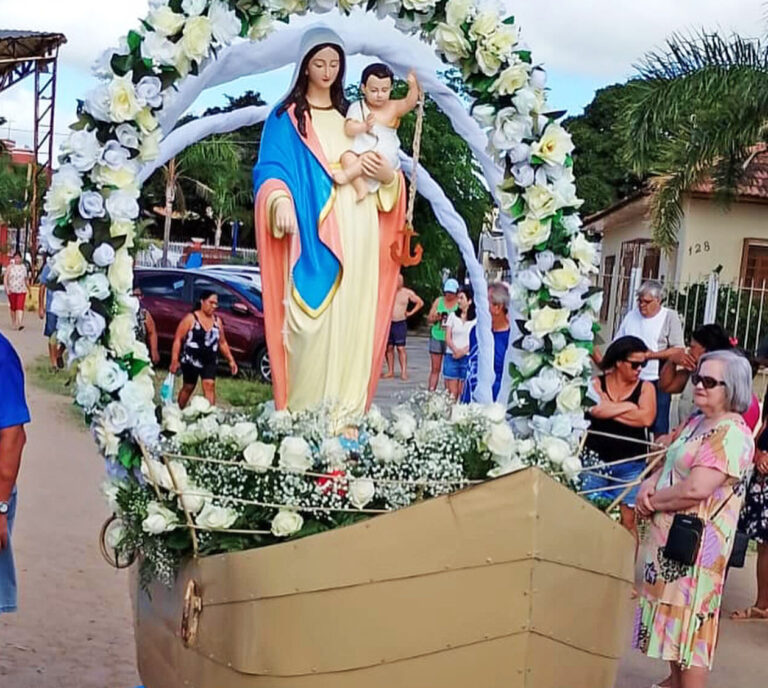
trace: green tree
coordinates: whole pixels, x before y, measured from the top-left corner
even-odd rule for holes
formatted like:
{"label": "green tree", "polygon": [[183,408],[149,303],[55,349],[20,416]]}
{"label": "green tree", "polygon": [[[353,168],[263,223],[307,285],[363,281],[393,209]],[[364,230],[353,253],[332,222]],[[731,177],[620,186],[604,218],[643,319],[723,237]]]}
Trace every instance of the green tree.
{"label": "green tree", "polygon": [[0,223],[6,223],[11,226],[19,228],[25,226],[28,217],[29,205],[27,198],[27,168],[13,163],[9,153],[0,143]]}
{"label": "green tree", "polygon": [[642,178],[633,172],[624,157],[622,149],[625,138],[621,129],[621,114],[626,106],[627,96],[627,84],[615,84],[597,91],[594,98],[581,115],[566,119],[562,125],[571,133],[576,148],[574,154],[574,170],[578,194],[584,201],[581,211],[583,215],[588,215],[603,209],[638,190],[642,185]]}
{"label": "green tree", "polygon": [[754,145],[768,142],[768,52],[762,41],[742,38],[736,35],[726,38],[714,33],[700,33],[689,37],[676,35],[669,39],[665,49],[647,55],[639,67],[639,77],[627,85],[628,98],[622,127],[625,134],[628,160],[638,174],[653,173],[651,215],[654,241],[665,249],[674,246],[682,217],[682,199],[686,190],[711,176],[718,197],[726,202],[733,197],[754,152]]}

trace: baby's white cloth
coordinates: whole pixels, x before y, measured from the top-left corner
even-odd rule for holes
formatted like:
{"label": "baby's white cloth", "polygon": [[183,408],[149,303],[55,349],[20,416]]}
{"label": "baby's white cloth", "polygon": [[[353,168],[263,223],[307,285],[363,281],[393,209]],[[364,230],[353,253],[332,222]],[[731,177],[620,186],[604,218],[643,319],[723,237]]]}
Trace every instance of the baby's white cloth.
{"label": "baby's white cloth", "polygon": [[[399,153],[401,145],[397,132],[397,128],[384,125],[377,121],[373,126],[372,131],[359,134],[355,136],[352,148],[353,152],[359,155],[371,151],[381,154],[396,171],[400,169]],[[352,102],[345,118],[361,122],[364,122],[371,110],[365,104],[363,100]],[[371,194],[381,186],[379,181],[365,177]]]}

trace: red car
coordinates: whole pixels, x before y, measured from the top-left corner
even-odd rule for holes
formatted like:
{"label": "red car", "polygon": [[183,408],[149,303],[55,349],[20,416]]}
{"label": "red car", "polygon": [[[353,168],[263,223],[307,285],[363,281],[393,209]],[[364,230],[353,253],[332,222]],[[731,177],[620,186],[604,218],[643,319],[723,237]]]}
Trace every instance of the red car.
{"label": "red car", "polygon": [[224,325],[227,340],[234,357],[239,366],[248,366],[256,370],[263,380],[271,382],[271,372],[266,346],[261,292],[252,282],[233,276],[225,276],[194,270],[155,268],[136,268],[134,274],[134,285],[142,291],[141,305],[147,309],[155,321],[158,333],[158,344],[161,355],[170,356],[176,328],[183,317],[191,311],[201,292],[212,289],[218,296],[219,307],[217,313]]}

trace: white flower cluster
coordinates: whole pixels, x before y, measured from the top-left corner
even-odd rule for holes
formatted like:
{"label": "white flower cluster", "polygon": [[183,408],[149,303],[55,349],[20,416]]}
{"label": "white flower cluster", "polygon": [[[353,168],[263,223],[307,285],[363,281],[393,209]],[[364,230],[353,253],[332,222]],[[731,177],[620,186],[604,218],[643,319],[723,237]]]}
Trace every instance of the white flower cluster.
{"label": "white flower cluster", "polygon": [[[188,517],[206,534],[208,545],[215,547],[219,533],[235,527],[285,538],[343,525],[366,515],[402,508],[422,499],[446,494],[488,477],[498,477],[529,466],[539,466],[565,483],[576,481],[581,464],[554,428],[541,426],[535,439],[517,437],[510,426],[503,405],[452,405],[446,395],[421,393],[393,409],[389,418],[373,407],[363,419],[340,436],[324,436],[316,431],[332,422],[325,407],[297,414],[265,408],[255,417],[249,418],[212,407],[203,399],[195,396],[182,412],[174,404],[163,408],[163,425],[168,439],[161,445],[164,456],[144,457],[139,468],[147,499],[133,515],[124,514],[119,505],[126,482],[112,481],[105,485],[106,498],[122,525],[120,536],[133,543],[152,537],[163,538],[186,527]],[[249,546],[272,542],[263,538]],[[120,538],[113,533],[112,538],[120,546]]]}
{"label": "white flower cluster", "polygon": [[[587,370],[586,356],[602,297],[589,284],[599,259],[595,245],[582,234],[572,168],[570,137],[546,110],[546,74],[534,65],[512,19],[504,19],[480,0],[380,0],[374,5],[379,16],[391,16],[403,32],[419,32],[434,43],[439,56],[462,70],[479,124],[487,129],[490,150],[505,169],[505,180],[497,190],[503,212],[515,223],[514,240],[519,249],[519,272],[513,287],[514,303],[525,319],[521,365],[514,373],[513,409],[525,422],[516,421],[512,438],[505,420],[495,421],[476,409],[457,411],[462,422],[445,423],[451,412],[441,400],[423,399],[431,408],[402,407],[390,421],[373,411],[364,419],[355,450],[329,430],[336,422],[319,413],[295,416],[276,411],[255,421],[226,419],[196,400],[182,413],[169,406],[160,425],[155,417],[149,357],[145,344],[136,340],[137,301],[132,297],[133,263],[131,256],[140,212],[138,175],[141,164],[157,156],[161,135],[157,117],[180,79],[204,69],[216,50],[242,38],[259,41],[271,31],[275,21],[297,14],[368,6],[361,0],[243,0],[234,6],[224,0],[150,0],[146,18],[93,65],[99,84],[85,97],[44,202],[45,215],[39,228],[41,248],[52,255],[54,311],[59,317],[58,339],[66,346],[70,363],[78,366],[75,398],[92,420],[92,430],[114,479],[141,486],[147,470],[137,443],[156,451],[161,430],[173,435],[178,446],[196,446],[223,460],[234,455],[253,468],[244,482],[241,469],[219,471],[221,485],[213,489],[215,471],[186,465],[178,480],[202,493],[184,498],[195,519],[213,529],[231,527],[244,512],[237,502],[250,488],[273,495],[274,469],[290,471],[285,485],[303,480],[310,469],[336,474],[328,491],[315,485],[310,496],[324,504],[346,504],[352,511],[372,504],[389,509],[441,489],[466,471],[467,462],[491,462],[497,476],[522,464],[545,461],[566,469],[583,423],[579,419]],[[151,507],[137,500],[134,511],[142,514],[141,527],[125,537],[165,558],[172,549],[141,537],[156,532],[178,534],[179,500],[171,497]],[[310,519],[299,501],[273,515],[269,530],[278,538],[302,530]],[[546,459],[527,442],[530,436],[551,440]],[[448,459],[447,455],[463,456],[463,473]],[[561,448],[554,440],[568,443],[568,457]]]}

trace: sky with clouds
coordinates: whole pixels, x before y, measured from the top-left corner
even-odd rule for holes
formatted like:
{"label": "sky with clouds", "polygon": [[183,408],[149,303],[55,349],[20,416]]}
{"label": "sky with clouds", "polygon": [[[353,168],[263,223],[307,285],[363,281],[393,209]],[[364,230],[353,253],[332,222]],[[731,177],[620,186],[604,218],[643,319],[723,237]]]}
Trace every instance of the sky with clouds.
{"label": "sky with clouds", "polygon": [[[648,50],[659,47],[669,34],[705,28],[755,37],[768,28],[765,4],[759,0],[560,0],[503,0],[502,4],[517,20],[537,62],[542,62],[549,72],[550,102],[553,107],[576,115],[590,102],[596,89],[625,79],[633,74],[633,65]],[[74,117],[76,102],[94,83],[89,67],[103,50],[113,45],[147,13],[147,0],[0,0],[0,29],[54,31],[64,33],[68,38],[60,53],[56,123],[56,142],[61,141]],[[0,115],[10,121],[0,129],[0,136],[11,138],[22,144],[30,144],[33,106],[32,79],[12,87],[0,95]],[[259,91],[272,103],[283,91],[292,69],[288,68],[276,74],[237,81],[204,94],[193,107],[194,112],[224,102],[224,93],[236,95],[250,88]],[[354,75],[360,70],[353,68],[349,72]]]}

